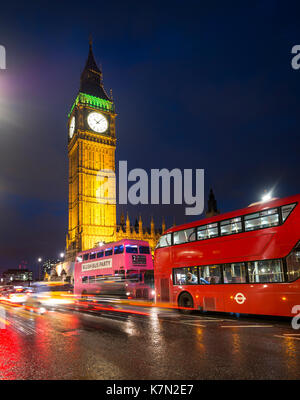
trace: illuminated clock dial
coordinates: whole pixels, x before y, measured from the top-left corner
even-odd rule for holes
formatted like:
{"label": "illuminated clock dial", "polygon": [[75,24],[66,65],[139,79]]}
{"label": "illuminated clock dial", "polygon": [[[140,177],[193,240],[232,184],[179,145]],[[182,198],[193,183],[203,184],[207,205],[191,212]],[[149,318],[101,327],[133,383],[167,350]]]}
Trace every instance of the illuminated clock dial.
{"label": "illuminated clock dial", "polygon": [[88,122],[89,127],[93,130],[98,133],[102,133],[106,131],[108,127],[108,122],[104,115],[100,114],[102,113],[95,112],[91,112],[88,116],[87,120]]}
{"label": "illuminated clock dial", "polygon": [[69,134],[70,138],[72,138],[75,130],[75,119],[74,115],[71,119],[69,126]]}

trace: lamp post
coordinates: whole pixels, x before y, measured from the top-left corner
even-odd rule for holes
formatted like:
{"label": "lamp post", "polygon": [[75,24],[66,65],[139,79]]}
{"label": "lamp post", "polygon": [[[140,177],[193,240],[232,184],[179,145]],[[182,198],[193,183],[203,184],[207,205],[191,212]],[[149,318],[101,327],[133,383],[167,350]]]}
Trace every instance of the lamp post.
{"label": "lamp post", "polygon": [[41,270],[40,272],[42,259],[40,256],[37,261],[38,261],[38,278],[39,282],[41,280],[41,276],[40,276],[41,274]]}

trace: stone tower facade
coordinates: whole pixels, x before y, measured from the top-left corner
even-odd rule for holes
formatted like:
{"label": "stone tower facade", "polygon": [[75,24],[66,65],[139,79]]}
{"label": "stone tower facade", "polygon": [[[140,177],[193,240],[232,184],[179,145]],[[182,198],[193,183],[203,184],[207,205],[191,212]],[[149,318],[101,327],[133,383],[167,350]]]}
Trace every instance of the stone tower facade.
{"label": "stone tower facade", "polygon": [[121,218],[121,223],[117,225],[116,216],[116,204],[106,199],[107,195],[105,192],[103,183],[109,179],[109,173],[115,172],[115,161],[116,139],[115,121],[116,115],[114,102],[112,96],[108,96],[104,88],[102,72],[95,61],[91,41],[88,56],[80,81],[80,89],[68,115],[68,148],[69,170],[69,212],[68,231],[66,239],[66,261],[74,261],[77,253],[94,247],[100,242],[108,243],[125,238],[148,240],[153,251],[160,235],[165,229],[164,221],[160,230],[155,229],[153,218],[149,228],[145,228],[140,216],[138,223],[132,226],[127,214],[127,220]]}

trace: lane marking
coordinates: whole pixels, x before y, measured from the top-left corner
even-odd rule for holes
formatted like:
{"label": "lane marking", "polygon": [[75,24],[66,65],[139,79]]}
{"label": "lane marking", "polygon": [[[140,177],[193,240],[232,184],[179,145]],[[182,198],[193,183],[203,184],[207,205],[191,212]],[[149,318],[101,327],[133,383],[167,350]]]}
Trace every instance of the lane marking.
{"label": "lane marking", "polygon": [[[224,319],[199,319],[199,322],[213,322],[217,321],[221,322],[219,321],[224,321]],[[188,322],[196,322],[196,320],[186,320]],[[183,320],[184,323],[186,321],[184,320]]]}
{"label": "lane marking", "polygon": [[[159,318],[159,321],[168,322],[170,323],[181,324],[182,326],[183,322],[184,321],[179,321],[167,320]],[[194,326],[201,327],[205,327],[205,325],[196,324],[190,323],[186,323],[184,324]]]}
{"label": "lane marking", "polygon": [[278,335],[274,335],[274,337],[277,337],[287,339],[287,338],[290,339],[296,340],[300,340],[300,338],[298,337],[290,336]]}
{"label": "lane marking", "polygon": [[300,336],[300,332],[299,334],[285,333],[284,335],[291,336]]}
{"label": "lane marking", "polygon": [[221,326],[221,328],[260,328],[273,327],[273,325],[225,325]]}

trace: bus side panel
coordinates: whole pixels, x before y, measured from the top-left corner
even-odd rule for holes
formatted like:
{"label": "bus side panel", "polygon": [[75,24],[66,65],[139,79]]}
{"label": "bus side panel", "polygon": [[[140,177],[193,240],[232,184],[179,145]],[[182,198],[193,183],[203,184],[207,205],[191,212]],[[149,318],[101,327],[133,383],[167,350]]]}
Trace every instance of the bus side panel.
{"label": "bus side panel", "polygon": [[166,302],[173,301],[172,296],[173,288],[169,286],[172,285],[172,267],[171,269],[170,247],[166,247],[164,248],[155,250],[154,265],[155,286],[156,296],[156,302]]}
{"label": "bus side panel", "polygon": [[292,310],[295,305],[300,305],[300,281],[298,280],[292,283],[267,284],[221,285],[224,289],[224,311],[237,313],[282,316],[293,316]]}
{"label": "bus side panel", "polygon": [[[173,268],[203,265],[219,264],[229,262],[234,258],[236,260],[243,260],[250,257],[254,259],[257,257],[261,258],[261,255],[268,246],[272,239],[274,234],[272,233],[256,235],[254,236],[253,234],[249,237],[248,233],[240,235],[248,235],[243,237],[234,235],[230,237],[217,238],[205,241],[200,241],[192,243],[172,246],[173,260]],[[234,253],[232,250],[234,246]]]}

